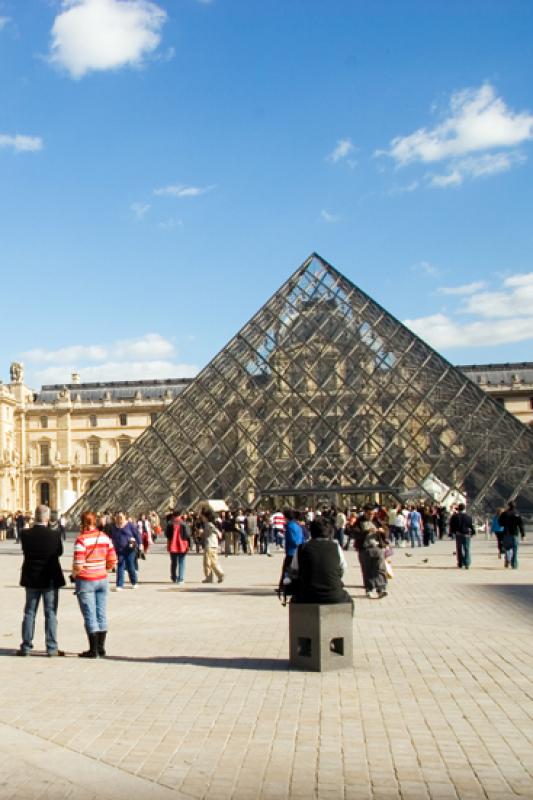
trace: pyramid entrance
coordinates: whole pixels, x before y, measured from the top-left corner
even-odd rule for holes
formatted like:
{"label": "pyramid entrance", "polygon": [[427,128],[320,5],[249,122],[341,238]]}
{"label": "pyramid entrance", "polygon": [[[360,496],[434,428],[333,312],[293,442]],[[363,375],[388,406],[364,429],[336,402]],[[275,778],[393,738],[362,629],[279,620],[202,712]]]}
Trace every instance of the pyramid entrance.
{"label": "pyramid entrance", "polygon": [[190,509],[206,498],[224,498],[229,503],[248,507],[271,498],[338,497],[387,495],[392,498],[425,497],[444,502],[465,496],[471,509],[489,513],[514,498],[523,511],[533,511],[533,432],[321,257],[313,253],[105,474],[68,512],[73,523],[84,509],[124,509],[133,515],[153,508],[165,513],[172,505]]}

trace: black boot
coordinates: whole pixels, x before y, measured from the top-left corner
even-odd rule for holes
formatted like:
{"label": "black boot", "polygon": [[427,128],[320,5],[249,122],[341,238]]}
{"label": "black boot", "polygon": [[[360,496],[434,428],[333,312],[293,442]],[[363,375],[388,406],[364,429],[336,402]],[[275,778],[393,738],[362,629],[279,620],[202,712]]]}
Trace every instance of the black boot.
{"label": "black boot", "polygon": [[98,648],[98,657],[106,657],[105,643],[106,639],[107,631],[101,631],[97,633],[98,640],[97,638],[98,645],[97,650]]}
{"label": "black boot", "polygon": [[78,657],[95,659],[99,657],[98,648],[98,632],[88,634],[89,648],[88,650],[78,654],[80,656]]}

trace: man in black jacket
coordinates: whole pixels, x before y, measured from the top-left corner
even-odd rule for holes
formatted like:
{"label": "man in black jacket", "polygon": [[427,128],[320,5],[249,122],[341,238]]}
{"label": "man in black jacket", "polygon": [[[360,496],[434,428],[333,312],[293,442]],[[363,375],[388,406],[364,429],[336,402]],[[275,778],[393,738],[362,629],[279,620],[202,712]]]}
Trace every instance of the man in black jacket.
{"label": "man in black jacket", "polygon": [[503,542],[503,546],[505,553],[505,567],[511,566],[514,569],[518,568],[518,558],[519,536],[524,540],[525,534],[523,520],[516,510],[513,502],[509,502],[507,509],[499,517],[499,524],[504,528]]}
{"label": "man in black jacket", "polygon": [[471,564],[471,536],[475,534],[471,516],[466,513],[464,504],[460,503],[457,508],[457,512],[450,517],[450,533],[455,535],[457,563],[458,568],[462,568],[469,569]]}
{"label": "man in black jacket", "polygon": [[337,541],[332,541],[329,535],[330,529],[320,516],[310,523],[311,539],[306,543],[298,547],[293,557],[292,564],[293,573],[298,575],[292,602],[301,603],[334,604],[347,602],[353,604],[352,599],[345,589],[342,580],[342,576],[346,568],[346,561],[343,553]]}
{"label": "man in black jacket", "polygon": [[20,585],[25,586],[26,598],[22,628],[22,642],[17,654],[21,656],[27,656],[32,648],[35,626],[35,619],[41,597],[43,601],[45,620],[45,633],[47,656],[65,655],[58,649],[57,638],[57,614],[59,589],[65,582],[59,559],[63,551],[60,531],[49,528],[50,510],[46,505],[41,505],[36,508],[34,528],[21,530],[20,537],[24,559],[21,572]]}

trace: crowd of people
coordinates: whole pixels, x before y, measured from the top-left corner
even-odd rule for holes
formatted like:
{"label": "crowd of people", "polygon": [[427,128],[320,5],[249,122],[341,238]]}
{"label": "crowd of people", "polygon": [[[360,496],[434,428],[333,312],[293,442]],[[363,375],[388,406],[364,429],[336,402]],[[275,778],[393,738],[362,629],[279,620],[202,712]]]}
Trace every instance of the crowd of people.
{"label": "crowd of people", "polygon": [[[179,587],[185,584],[187,555],[193,550],[203,556],[204,583],[223,582],[226,576],[218,558],[261,554],[271,557],[273,549],[285,552],[277,591],[282,601],[325,603],[353,602],[343,587],[342,579],[347,567],[344,552],[352,546],[357,553],[366,597],[382,599],[388,595],[388,582],[393,574],[391,559],[395,549],[428,547],[438,539],[455,538],[457,567],[469,569],[471,564],[471,539],[477,530],[463,503],[453,507],[449,515],[444,507],[411,504],[388,507],[377,504],[343,510],[333,507],[260,511],[249,509],[226,510],[216,513],[208,506],[192,512],[176,509],[166,516],[164,531],[157,512],[142,513],[136,520],[121,511],[114,514],[88,511],[81,516],[81,530],[75,541],[70,579],[74,585],[88,640],[88,649],[78,655],[85,658],[104,658],[107,629],[106,607],[110,573],[116,573],[115,591],[123,591],[127,574],[133,590],[138,586],[139,559],[146,558],[153,543],[163,535],[169,557],[170,580]],[[36,613],[42,597],[44,607],[46,647],[49,656],[62,655],[57,645],[57,613],[59,589],[66,584],[59,559],[63,552],[64,529],[60,518],[52,521],[49,507],[41,505],[17,532],[24,555],[20,583],[27,590],[19,655],[26,656],[32,650]],[[517,568],[519,541],[525,537],[524,525],[512,502],[494,515],[490,527],[496,538],[499,558],[503,558],[505,567]]]}

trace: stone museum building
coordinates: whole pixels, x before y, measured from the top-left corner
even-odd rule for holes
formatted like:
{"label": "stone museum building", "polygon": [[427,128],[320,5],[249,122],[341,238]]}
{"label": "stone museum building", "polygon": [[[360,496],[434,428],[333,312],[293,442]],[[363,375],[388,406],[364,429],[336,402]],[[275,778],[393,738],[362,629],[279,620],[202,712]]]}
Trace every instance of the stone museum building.
{"label": "stone museum building", "polygon": [[22,364],[15,363],[10,366],[10,384],[0,384],[0,514],[20,510],[29,512],[39,503],[47,503],[53,510],[64,511],[82,494],[92,487],[104,472],[154,420],[158,413],[171,403],[191,379],[132,381],[97,383],[81,383],[79,375],[73,374],[69,385],[45,385],[38,392],[25,385]]}

